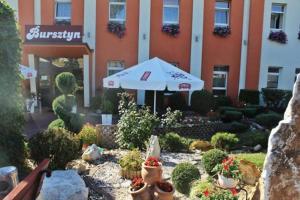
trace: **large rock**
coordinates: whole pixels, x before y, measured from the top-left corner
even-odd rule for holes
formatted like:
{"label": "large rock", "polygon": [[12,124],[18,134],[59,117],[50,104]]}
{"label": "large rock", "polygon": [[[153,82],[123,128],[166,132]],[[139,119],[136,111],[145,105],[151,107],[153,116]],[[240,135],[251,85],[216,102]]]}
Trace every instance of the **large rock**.
{"label": "large rock", "polygon": [[261,173],[259,169],[257,168],[255,164],[249,161],[244,160],[240,160],[239,169],[242,175],[242,181],[247,184],[250,185],[255,185],[258,180],[259,180]]}
{"label": "large rock", "polygon": [[269,141],[268,151],[263,172],[264,190],[261,199],[268,200],[300,200],[300,75],[298,75],[297,80],[294,86],[293,96],[289,103],[288,107],[285,113],[284,118],[277,127],[272,130]]}
{"label": "large rock", "polygon": [[87,200],[88,198],[88,189],[85,185],[85,183],[77,173],[76,171],[72,170],[69,170],[65,171],[53,171],[51,177],[47,178],[46,176],[43,182],[41,190],[37,200]]}
{"label": "large rock", "polygon": [[146,156],[147,158],[150,157],[155,157],[159,159],[160,159],[160,155],[161,149],[159,143],[158,136],[151,135],[151,137],[149,141],[149,144],[147,150]]}
{"label": "large rock", "polygon": [[100,158],[101,157],[101,153],[102,153],[97,145],[93,144],[94,145],[89,146],[84,152],[82,155],[82,159],[86,161],[94,161]]}

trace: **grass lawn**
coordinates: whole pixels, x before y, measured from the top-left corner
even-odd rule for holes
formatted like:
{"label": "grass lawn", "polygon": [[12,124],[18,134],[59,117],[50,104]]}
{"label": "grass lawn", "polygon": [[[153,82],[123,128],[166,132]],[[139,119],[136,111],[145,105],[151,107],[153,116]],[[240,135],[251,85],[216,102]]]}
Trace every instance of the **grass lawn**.
{"label": "grass lawn", "polygon": [[238,159],[243,159],[254,163],[258,168],[262,170],[264,162],[266,155],[265,153],[243,153],[241,154],[235,154],[234,156]]}
{"label": "grass lawn", "polygon": [[8,157],[5,152],[1,147],[0,149],[0,167],[8,166],[9,164],[9,162],[8,159],[9,161]]}

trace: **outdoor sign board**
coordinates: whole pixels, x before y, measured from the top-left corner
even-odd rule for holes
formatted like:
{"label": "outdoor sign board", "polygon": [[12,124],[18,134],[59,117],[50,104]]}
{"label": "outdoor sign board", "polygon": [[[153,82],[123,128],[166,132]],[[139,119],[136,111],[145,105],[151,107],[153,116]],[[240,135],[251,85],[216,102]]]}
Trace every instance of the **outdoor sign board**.
{"label": "outdoor sign board", "polygon": [[60,25],[26,25],[25,28],[25,42],[36,43],[81,43],[82,41],[83,32],[82,30],[82,26]]}

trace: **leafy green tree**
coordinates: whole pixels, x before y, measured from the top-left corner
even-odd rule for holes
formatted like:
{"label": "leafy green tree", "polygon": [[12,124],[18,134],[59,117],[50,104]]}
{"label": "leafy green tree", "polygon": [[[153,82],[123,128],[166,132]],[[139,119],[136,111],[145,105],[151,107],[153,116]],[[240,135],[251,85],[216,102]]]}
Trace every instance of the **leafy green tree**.
{"label": "leafy green tree", "polygon": [[21,78],[18,66],[20,62],[20,40],[13,9],[5,2],[7,1],[0,0],[0,144],[1,148],[5,150],[10,160],[11,164],[22,164],[25,156],[25,150],[24,139],[22,135],[24,124],[23,101],[21,93]]}

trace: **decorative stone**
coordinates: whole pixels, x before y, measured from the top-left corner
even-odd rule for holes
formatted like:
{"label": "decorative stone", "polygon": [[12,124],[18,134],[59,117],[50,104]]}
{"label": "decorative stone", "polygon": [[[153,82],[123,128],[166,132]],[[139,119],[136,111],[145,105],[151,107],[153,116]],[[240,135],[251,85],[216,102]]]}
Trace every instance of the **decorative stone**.
{"label": "decorative stone", "polygon": [[297,80],[294,86],[293,95],[284,114],[284,118],[277,127],[272,130],[269,139],[268,153],[267,154],[263,172],[264,191],[261,199],[268,200],[296,200],[300,199],[300,128],[300,75],[298,75]]}
{"label": "decorative stone", "polygon": [[86,161],[93,161],[99,159],[101,157],[101,153],[99,147],[97,145],[93,144],[94,145],[89,146],[84,152],[82,155],[82,159]]}
{"label": "decorative stone", "polygon": [[242,175],[242,181],[247,184],[250,185],[255,185],[258,180],[259,180],[261,173],[259,169],[257,168],[255,164],[249,161],[244,160],[240,160],[240,162],[239,169]]}
{"label": "decorative stone", "polygon": [[41,188],[39,196],[38,195],[37,200],[87,200],[88,198],[88,189],[85,185],[85,183],[77,173],[73,170],[69,170],[65,171],[53,171],[50,178],[46,177],[45,177]]}
{"label": "decorative stone", "polygon": [[256,152],[261,150],[262,148],[263,147],[259,144],[253,147],[253,151],[255,151]]}
{"label": "decorative stone", "polygon": [[160,159],[160,151],[161,151],[158,138],[157,136],[151,135],[149,142],[149,147],[148,145],[146,156],[146,160],[149,157],[157,157],[155,158]]}
{"label": "decorative stone", "polygon": [[85,173],[89,171],[89,164],[86,162],[82,160],[75,160],[73,161],[68,163],[66,167],[66,169],[71,170],[73,170],[78,171],[76,172],[80,175]]}

